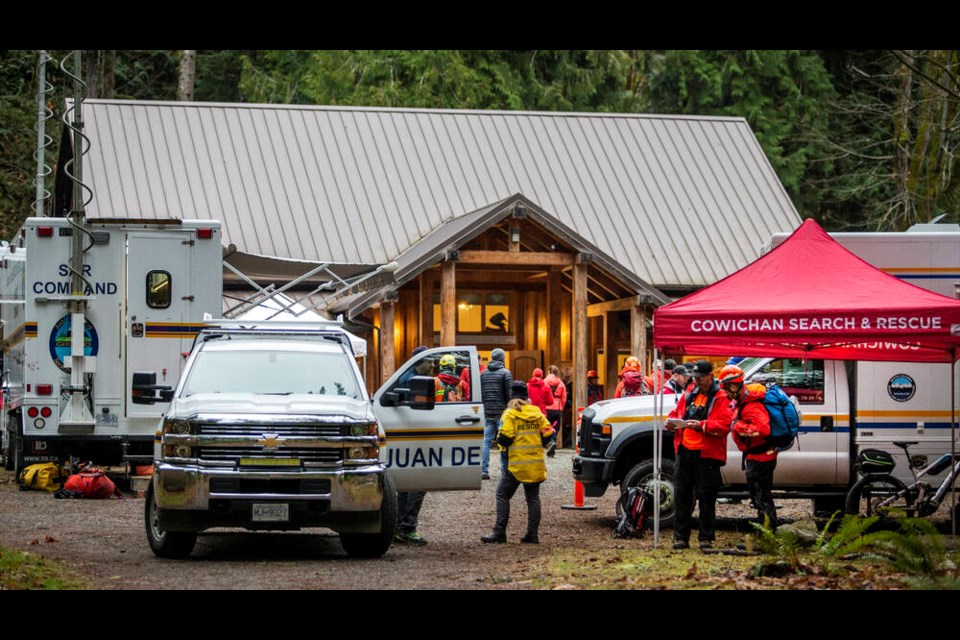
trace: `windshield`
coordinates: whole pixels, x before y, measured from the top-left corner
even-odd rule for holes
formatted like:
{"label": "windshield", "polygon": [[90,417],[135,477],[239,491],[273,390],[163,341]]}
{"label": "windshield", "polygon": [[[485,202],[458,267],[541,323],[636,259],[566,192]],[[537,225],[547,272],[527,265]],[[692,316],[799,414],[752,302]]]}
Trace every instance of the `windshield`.
{"label": "windshield", "polygon": [[182,396],[187,397],[195,394],[221,393],[270,394],[274,395],[313,394],[347,396],[358,400],[361,396],[352,361],[339,352],[295,352],[271,350],[241,350],[237,351],[203,351],[198,354],[185,381]]}

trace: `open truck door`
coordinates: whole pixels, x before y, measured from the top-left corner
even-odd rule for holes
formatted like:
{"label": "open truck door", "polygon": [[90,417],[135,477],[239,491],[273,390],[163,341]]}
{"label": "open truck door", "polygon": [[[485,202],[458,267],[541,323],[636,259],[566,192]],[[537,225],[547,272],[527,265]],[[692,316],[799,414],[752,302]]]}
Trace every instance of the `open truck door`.
{"label": "open truck door", "polygon": [[[481,455],[484,421],[480,390],[478,352],[472,347],[442,347],[423,351],[403,364],[374,396],[374,410],[386,434],[386,446],[381,451],[381,459],[387,464],[398,491],[479,489],[481,485]],[[455,356],[457,376],[468,369],[469,392],[458,401],[430,396],[431,380],[439,374],[438,362],[445,355]]]}

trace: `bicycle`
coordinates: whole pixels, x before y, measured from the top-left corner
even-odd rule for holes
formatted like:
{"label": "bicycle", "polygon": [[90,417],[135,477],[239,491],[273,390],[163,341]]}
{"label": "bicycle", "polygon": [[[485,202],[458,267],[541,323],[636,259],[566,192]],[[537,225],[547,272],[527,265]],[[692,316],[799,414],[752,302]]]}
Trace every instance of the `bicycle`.
{"label": "bicycle", "polygon": [[950,466],[952,457],[950,453],[943,454],[930,464],[926,464],[926,456],[910,456],[909,447],[920,443],[914,442],[892,442],[904,450],[914,481],[909,486],[891,473],[895,466],[892,455],[882,451],[869,449],[858,454],[858,472],[862,476],[847,493],[845,504],[845,513],[884,516],[902,513],[910,517],[923,517],[931,515],[939,509],[960,471],[960,455],[956,456],[956,461],[951,471],[934,490],[934,486],[922,478],[938,474]]}

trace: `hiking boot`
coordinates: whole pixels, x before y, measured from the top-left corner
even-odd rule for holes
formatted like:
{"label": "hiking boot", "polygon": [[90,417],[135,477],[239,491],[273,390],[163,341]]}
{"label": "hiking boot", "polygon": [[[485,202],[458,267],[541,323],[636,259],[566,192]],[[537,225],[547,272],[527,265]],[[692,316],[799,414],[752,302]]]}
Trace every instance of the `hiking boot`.
{"label": "hiking boot", "polygon": [[537,534],[528,533],[520,538],[520,542],[526,544],[539,544],[539,539]]}
{"label": "hiking boot", "polygon": [[713,545],[714,546],[712,541],[700,541],[699,546],[700,550],[704,551],[705,550],[709,550],[713,549]]}
{"label": "hiking boot", "polygon": [[490,543],[501,544],[507,542],[507,538],[505,533],[500,533],[492,532],[481,537],[481,541],[484,543]]}
{"label": "hiking boot", "polygon": [[398,543],[405,544],[410,544],[416,546],[422,546],[427,544],[427,542],[417,531],[409,532],[405,532],[397,531],[394,536],[393,540]]}
{"label": "hiking boot", "polygon": [[489,480],[491,479],[489,473],[483,473],[482,476],[482,480]]}
{"label": "hiking boot", "polygon": [[689,541],[678,540],[680,541],[675,541],[672,547],[675,550],[689,549]]}

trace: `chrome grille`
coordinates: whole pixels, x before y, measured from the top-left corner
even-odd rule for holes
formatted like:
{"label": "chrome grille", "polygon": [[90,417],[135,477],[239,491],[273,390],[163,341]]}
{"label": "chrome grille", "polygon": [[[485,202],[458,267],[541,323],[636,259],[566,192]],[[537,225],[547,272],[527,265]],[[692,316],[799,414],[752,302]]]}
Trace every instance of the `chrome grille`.
{"label": "chrome grille", "polygon": [[342,448],[308,448],[284,447],[267,451],[262,446],[246,447],[208,447],[199,448],[199,457],[201,461],[218,462],[238,462],[241,458],[264,459],[285,459],[294,458],[299,459],[305,463],[334,463],[342,460]]}
{"label": "chrome grille", "polygon": [[[201,461],[216,462],[239,462],[241,458],[264,459],[298,459],[307,464],[314,463],[336,463],[343,459],[343,447],[297,447],[293,442],[288,445],[269,449],[260,445],[242,446],[199,446],[199,457]],[[260,438],[267,434],[285,438],[296,437],[320,439],[341,437],[341,426],[328,424],[280,424],[274,423],[260,424],[200,423],[199,428],[201,436],[252,438]]]}
{"label": "chrome grille", "polygon": [[200,424],[200,435],[207,435],[251,437],[268,433],[286,437],[294,436],[307,437],[337,437],[341,435],[341,425],[319,424],[225,424],[219,423],[217,424]]}

